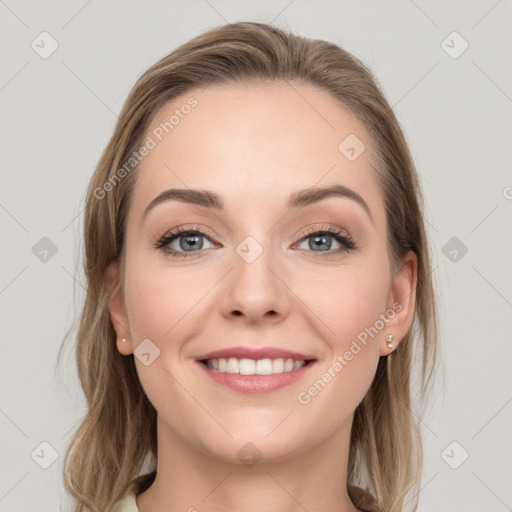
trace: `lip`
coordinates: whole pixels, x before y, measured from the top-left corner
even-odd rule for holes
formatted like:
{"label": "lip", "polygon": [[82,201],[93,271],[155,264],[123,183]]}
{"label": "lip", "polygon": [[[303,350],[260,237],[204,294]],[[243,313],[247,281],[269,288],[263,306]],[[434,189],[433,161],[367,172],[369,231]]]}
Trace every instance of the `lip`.
{"label": "lip", "polygon": [[316,363],[312,361],[299,369],[286,372],[268,375],[245,375],[223,372],[209,368],[197,360],[196,364],[216,383],[227,387],[238,392],[248,394],[259,394],[273,392],[295,383],[304,377],[304,376]]}
{"label": "lip", "polygon": [[196,357],[196,361],[199,361],[207,359],[213,359],[234,357],[239,359],[244,358],[257,360],[260,359],[278,359],[276,358],[292,359],[295,361],[306,361],[316,359],[312,356],[274,347],[245,347],[239,346],[210,352]]}
{"label": "lip", "polygon": [[[276,391],[299,381],[315,366],[316,361],[314,357],[296,352],[272,347],[257,348],[253,347],[234,347],[206,353],[196,358],[196,363],[206,374],[214,382],[237,392],[248,394],[261,394]],[[307,362],[305,366],[292,371],[266,375],[243,375],[236,373],[221,372],[207,367],[204,361],[210,359],[228,358],[231,357],[253,359],[274,359],[281,358]]]}

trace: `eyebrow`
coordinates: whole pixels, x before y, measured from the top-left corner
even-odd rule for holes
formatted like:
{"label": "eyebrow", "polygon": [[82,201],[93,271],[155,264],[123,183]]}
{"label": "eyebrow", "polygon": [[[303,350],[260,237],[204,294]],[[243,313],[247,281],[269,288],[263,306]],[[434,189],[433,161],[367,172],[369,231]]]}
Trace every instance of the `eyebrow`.
{"label": "eyebrow", "polygon": [[[366,212],[372,221],[373,221],[370,209],[368,205],[361,196],[352,190],[341,185],[334,185],[324,188],[313,187],[293,192],[290,196],[286,205],[287,209],[303,207],[316,203],[327,198],[335,196],[348,198],[358,203]],[[224,210],[225,204],[221,196],[214,192],[206,190],[182,189],[169,189],[160,194],[148,205],[143,214],[143,220],[149,212],[159,204],[172,200],[218,210]]]}

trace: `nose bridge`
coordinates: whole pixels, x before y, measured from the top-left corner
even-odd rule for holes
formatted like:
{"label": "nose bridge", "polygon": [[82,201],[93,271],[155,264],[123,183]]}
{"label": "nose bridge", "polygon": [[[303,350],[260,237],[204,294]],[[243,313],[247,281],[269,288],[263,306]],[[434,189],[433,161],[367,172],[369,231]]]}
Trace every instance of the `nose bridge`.
{"label": "nose bridge", "polygon": [[283,317],[288,314],[289,302],[285,287],[279,278],[279,255],[269,237],[263,234],[254,236],[250,235],[243,239],[235,248],[233,255],[233,270],[230,274],[229,286],[224,301],[224,314],[230,316],[243,316],[251,322],[257,322],[269,317]]}

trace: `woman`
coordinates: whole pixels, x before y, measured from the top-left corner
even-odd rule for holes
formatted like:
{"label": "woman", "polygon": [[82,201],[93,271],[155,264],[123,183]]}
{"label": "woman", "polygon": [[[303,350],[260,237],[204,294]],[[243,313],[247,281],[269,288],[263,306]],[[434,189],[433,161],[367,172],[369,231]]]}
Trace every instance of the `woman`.
{"label": "woman", "polygon": [[407,505],[415,510],[421,473],[421,442],[412,407],[411,376],[418,368],[422,394],[426,393],[435,363],[437,326],[429,249],[422,212],[422,197],[413,163],[400,126],[369,70],[357,59],[332,43],[300,37],[261,23],[229,24],[198,36],[160,60],[139,78],[125,103],[114,132],[90,181],[85,212],[87,294],[77,339],[77,359],[80,379],[88,402],[88,413],[73,437],[65,459],[64,480],[78,511],[279,511],[306,510],[399,512]]}

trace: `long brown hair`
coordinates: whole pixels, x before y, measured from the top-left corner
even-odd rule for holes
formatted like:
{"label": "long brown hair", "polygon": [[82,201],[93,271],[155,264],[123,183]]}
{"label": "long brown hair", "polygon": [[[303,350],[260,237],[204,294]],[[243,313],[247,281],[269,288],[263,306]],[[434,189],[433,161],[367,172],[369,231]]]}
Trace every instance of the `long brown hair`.
{"label": "long brown hair", "polygon": [[87,402],[87,414],[73,435],[64,462],[64,480],[66,489],[74,499],[76,512],[109,510],[134,485],[139,493],[149,487],[155,478],[157,453],[156,412],[145,394],[138,377],[133,357],[122,356],[116,349],[116,334],[109,317],[109,301],[115,291],[107,287],[106,269],[111,262],[118,261],[123,275],[125,222],[137,169],[126,169],[121,178],[120,169],[141,146],[153,117],[167,102],[188,91],[211,84],[266,80],[311,84],[322,89],[351,109],[365,126],[375,147],[374,170],[386,207],[388,250],[393,271],[398,268],[402,256],[410,249],[416,253],[418,262],[415,312],[411,328],[392,355],[380,359],[371,388],[355,412],[350,447],[348,486],[356,485],[365,488],[385,512],[400,512],[407,498],[416,507],[422,464],[421,439],[413,407],[412,369],[419,368],[419,398],[425,397],[435,366],[438,331],[430,252],[423,218],[424,204],[415,168],[399,124],[370,70],[358,59],[335,44],[298,36],[263,23],[240,22],[213,29],[196,37],[162,58],[141,76],[127,97],[112,136],[103,152],[89,184],[84,218],[85,262],[87,289],[76,340],[76,361],[80,380]]}

